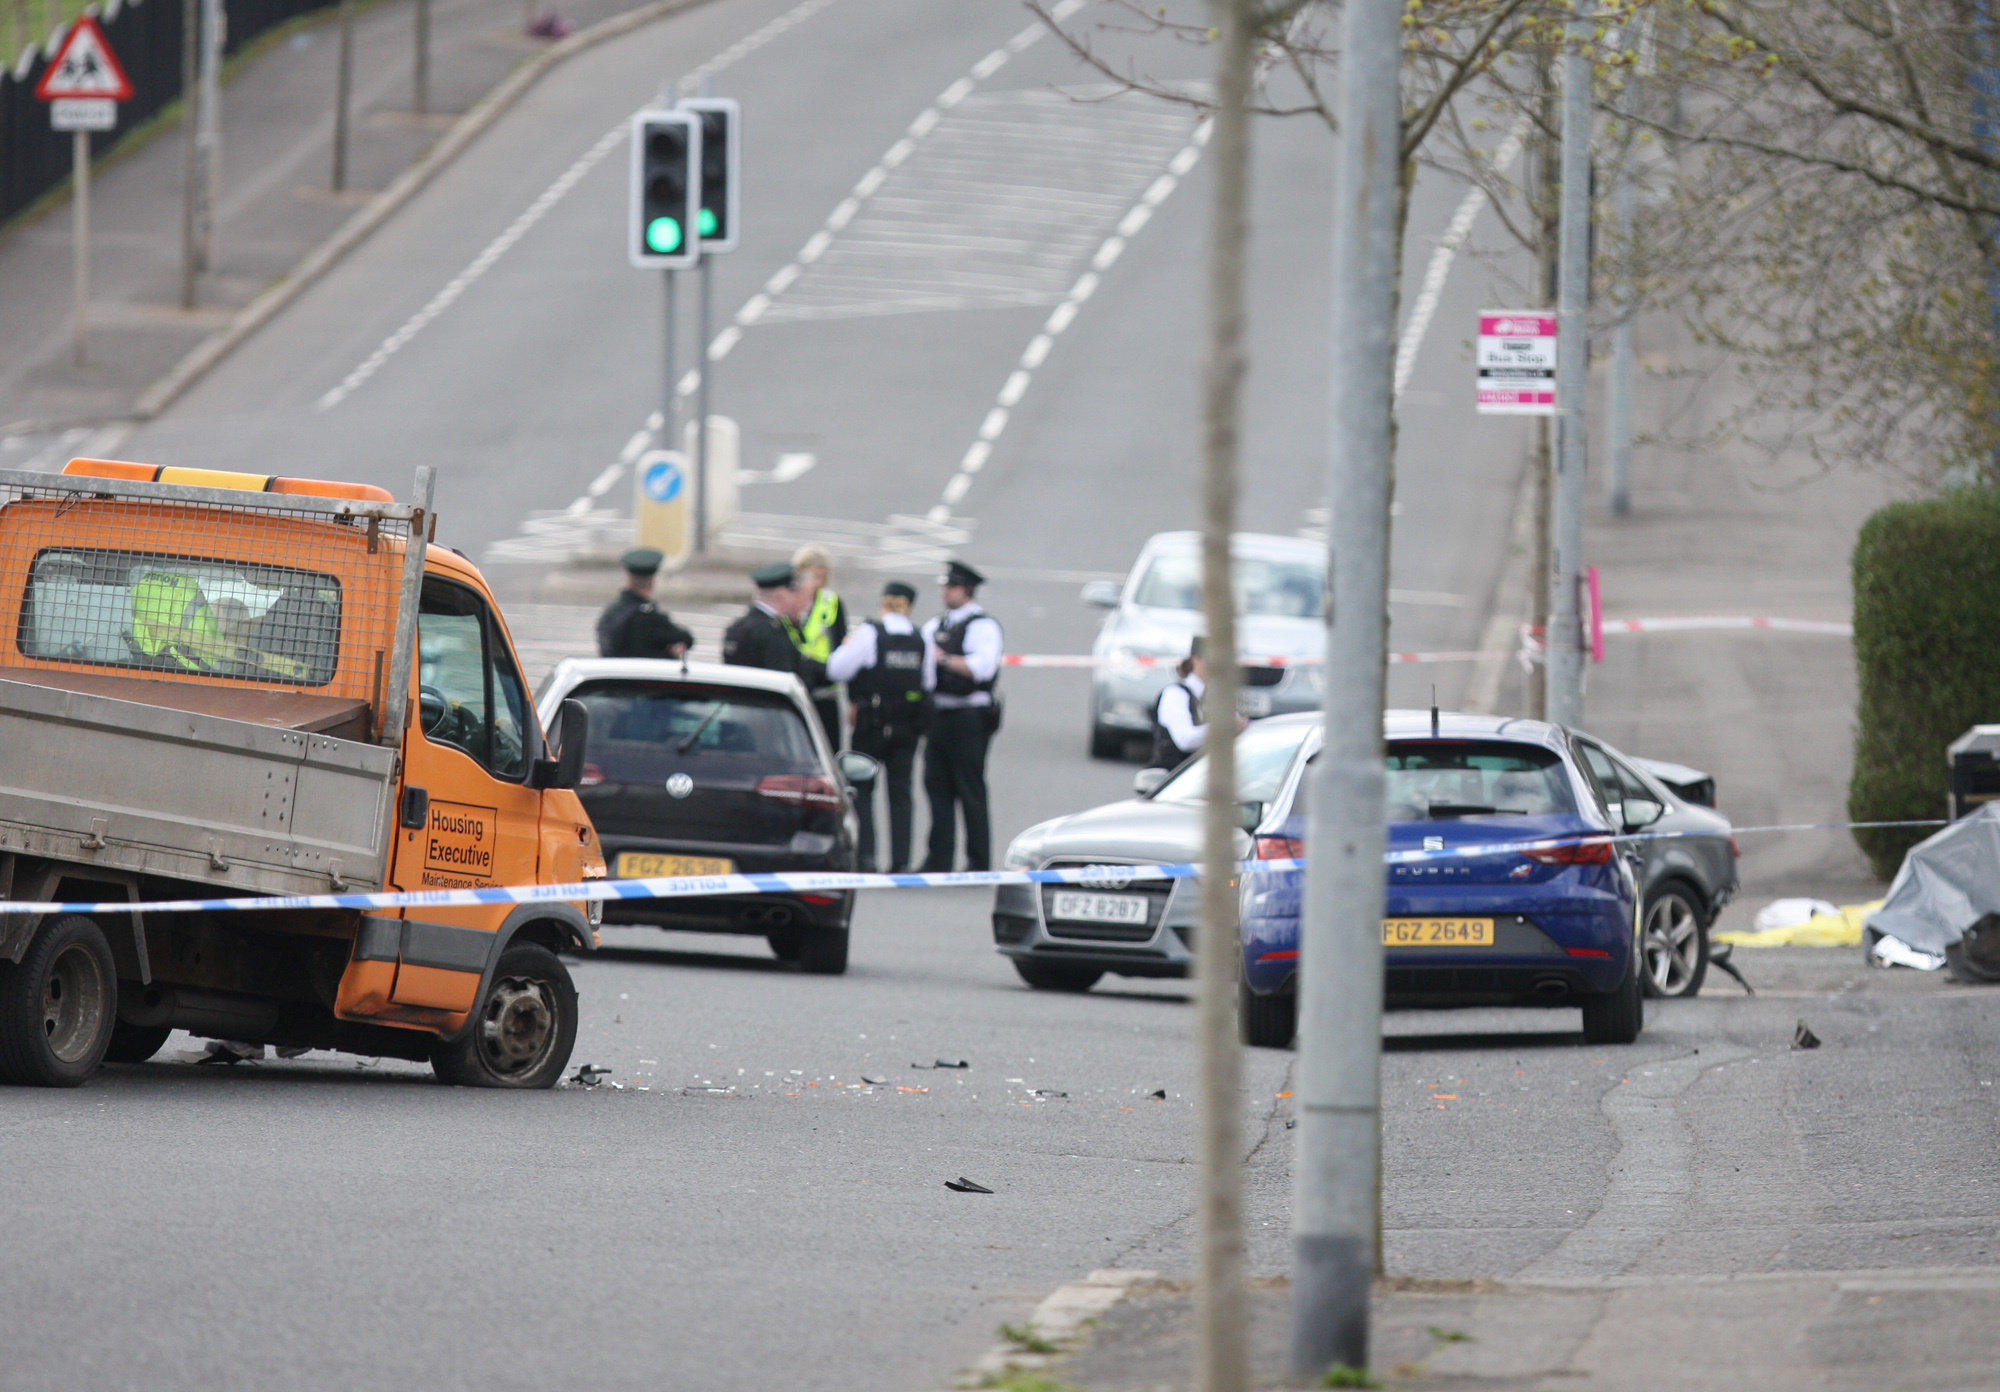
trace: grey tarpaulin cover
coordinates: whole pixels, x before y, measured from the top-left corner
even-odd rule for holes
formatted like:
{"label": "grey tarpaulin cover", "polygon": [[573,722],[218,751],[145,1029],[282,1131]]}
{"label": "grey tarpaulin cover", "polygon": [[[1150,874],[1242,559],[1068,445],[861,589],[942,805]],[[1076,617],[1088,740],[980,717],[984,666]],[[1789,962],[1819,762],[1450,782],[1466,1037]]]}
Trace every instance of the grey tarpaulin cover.
{"label": "grey tarpaulin cover", "polygon": [[1988,913],[2000,913],[2000,802],[1987,802],[1975,814],[1946,826],[1910,850],[1893,880],[1883,904],[1864,922],[1864,950],[1872,950],[1878,938],[1891,937],[1917,950],[1937,955],[1960,941],[1963,932]]}

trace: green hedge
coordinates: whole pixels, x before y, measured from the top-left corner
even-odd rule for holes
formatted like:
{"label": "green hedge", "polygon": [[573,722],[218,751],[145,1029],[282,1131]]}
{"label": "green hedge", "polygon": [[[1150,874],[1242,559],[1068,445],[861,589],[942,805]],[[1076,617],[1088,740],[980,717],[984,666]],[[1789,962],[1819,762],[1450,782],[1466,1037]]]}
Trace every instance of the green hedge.
{"label": "green hedge", "polygon": [[[1875,513],[1862,528],[1853,555],[1854,647],[1858,676],[1857,736],[1848,811],[1855,821],[1939,818],[1947,815],[1946,746],[1973,724],[2000,722],[2000,492],[1967,488],[1933,500],[1892,504]],[[1934,828],[1857,830],[1853,834],[1879,878],[1891,878],[1908,850]]]}

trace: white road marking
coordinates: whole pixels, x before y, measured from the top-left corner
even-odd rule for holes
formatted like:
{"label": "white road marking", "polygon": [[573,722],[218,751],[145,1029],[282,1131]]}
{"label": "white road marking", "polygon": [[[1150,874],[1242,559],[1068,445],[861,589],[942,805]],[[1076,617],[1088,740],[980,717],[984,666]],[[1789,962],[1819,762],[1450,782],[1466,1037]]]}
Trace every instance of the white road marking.
{"label": "white road marking", "polygon": [[[908,131],[856,185],[856,195],[845,199],[802,247],[794,261],[777,270],[708,347],[707,360],[717,361],[739,342],[743,328],[762,321],[769,310],[834,243],[835,233],[855,215],[860,201],[879,188],[887,172],[903,164],[940,123],[943,112],[961,103],[976,88],[974,77],[962,75],[911,121]],[[522,525],[521,534],[488,547],[487,559],[560,561],[591,544],[600,520],[594,511],[595,500],[614,487],[663,428],[663,414],[655,410],[616,463],[603,471],[584,494],[558,513],[533,515]],[[949,526],[948,508],[940,518],[935,508],[927,518],[892,517],[888,524],[851,524],[872,530],[868,541],[894,564],[907,553],[936,561],[969,538],[969,533]],[[683,94],[697,90],[701,78],[715,73],[834,1],[806,0],[800,5],[695,70],[678,84]],[[983,79],[1043,37],[1046,30],[1038,20],[980,60],[973,70]],[[815,465],[815,455],[783,455],[768,481],[787,483]],[[675,385],[676,398],[691,397],[699,387],[700,371],[693,368]],[[1051,13],[1060,21],[1082,8],[1089,0],[1060,0]],[[605,139],[614,145],[627,128],[622,124]],[[749,526],[749,515],[739,513],[735,530]],[[910,542],[912,532],[924,535],[921,543]]]}
{"label": "white road marking", "polygon": [[[332,389],[323,394],[314,407],[317,412],[324,412],[347,398],[464,293],[589,172],[627,137],[627,123],[622,121],[593,144],[461,271]],[[729,67],[799,23],[831,5],[835,0],[805,0],[799,5],[772,20],[696,68],[679,83],[684,93],[697,90],[701,80]]]}
{"label": "white road marking", "polygon": [[[1399,342],[1394,371],[1394,395],[1400,398],[1414,369],[1416,358],[1434,315],[1455,257],[1488,200],[1484,187],[1476,186],[1468,190],[1435,247]],[[1496,173],[1504,174],[1519,156],[1528,123],[1525,117],[1519,120],[1494,153],[1493,164]]]}
{"label": "white road marking", "polygon": [[1100,285],[1099,273],[1118,259],[1131,233],[1125,230],[1130,223],[1134,232],[1147,220],[1143,216],[1134,222],[1133,212],[1143,211],[1149,215],[1177,186],[1178,177],[1186,174],[1198,159],[1211,125],[1204,119],[1168,164],[1176,173],[1158,177],[1140,194],[1138,203],[1116,224],[1118,229],[1106,237],[1091,260],[1093,268],[1080,277],[1024,351],[1020,367],[1011,373],[1001,388],[997,405],[989,411],[957,472],[947,481],[939,502],[927,515],[932,522],[942,523],[950,519],[952,507],[961,501],[969,490],[974,475],[982,469],[1010,416],[1011,409],[1025,394],[1032,380],[1031,373],[1042,365],[1053,345],[1053,340],[1069,327],[1081,306]]}

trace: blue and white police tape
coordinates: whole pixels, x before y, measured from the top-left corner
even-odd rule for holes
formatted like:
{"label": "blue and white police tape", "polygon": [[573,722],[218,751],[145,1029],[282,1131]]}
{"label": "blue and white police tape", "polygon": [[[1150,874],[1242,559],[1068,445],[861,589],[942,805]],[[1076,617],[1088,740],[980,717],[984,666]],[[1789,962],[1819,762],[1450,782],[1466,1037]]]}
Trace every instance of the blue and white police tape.
{"label": "blue and white police tape", "polygon": [[[1203,869],[1196,863],[1087,865],[1048,869],[883,874],[855,872],[791,872],[643,878],[594,878],[580,883],[292,896],[228,897],[132,902],[0,901],[0,913],[25,915],[230,912],[289,910],[370,910],[470,907],[524,903],[632,900],[729,895],[1046,884],[1071,884],[1116,891],[1139,881],[1198,879]],[[1387,851],[1385,864],[1552,850],[1570,846],[1800,831],[1947,825],[1942,819],[1775,825],[1712,831],[1600,833]],[[1300,857],[1241,861],[1236,871],[1262,875],[1304,872],[1307,862]]]}

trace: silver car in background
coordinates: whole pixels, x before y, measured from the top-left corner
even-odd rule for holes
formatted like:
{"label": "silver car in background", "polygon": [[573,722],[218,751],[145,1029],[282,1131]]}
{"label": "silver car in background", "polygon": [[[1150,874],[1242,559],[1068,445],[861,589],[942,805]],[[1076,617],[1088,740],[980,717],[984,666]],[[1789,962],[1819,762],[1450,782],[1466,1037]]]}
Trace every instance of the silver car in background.
{"label": "silver car in background", "polygon": [[[992,913],[996,946],[1027,984],[1039,990],[1087,991],[1106,973],[1132,977],[1186,977],[1200,898],[1195,880],[1134,880],[1120,886],[1114,878],[1091,884],[1000,886]],[[1002,862],[1005,869],[1196,863],[1201,858],[1208,761],[1198,756],[1176,771],[1145,769],[1136,774],[1135,798],[1039,823],[1014,838]],[[1279,717],[1254,723],[1236,740],[1239,801],[1264,804],[1277,796],[1308,736],[1318,732],[1317,713]],[[1239,832],[1239,853],[1248,853],[1249,835]]]}
{"label": "silver car in background", "polygon": [[[1084,586],[1083,601],[1110,610],[1094,643],[1090,749],[1093,758],[1122,758],[1128,741],[1151,736],[1154,707],[1195,635],[1202,631],[1200,536],[1192,531],[1159,533],[1147,540],[1122,586],[1102,580]],[[1322,544],[1300,538],[1239,532],[1232,540],[1239,652],[1253,663],[1244,668],[1240,712],[1253,718],[1318,709],[1321,699],[1319,659],[1324,651],[1325,550]],[[1311,659],[1303,665],[1256,665],[1257,658]]]}

